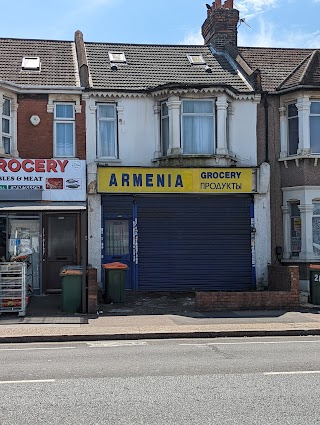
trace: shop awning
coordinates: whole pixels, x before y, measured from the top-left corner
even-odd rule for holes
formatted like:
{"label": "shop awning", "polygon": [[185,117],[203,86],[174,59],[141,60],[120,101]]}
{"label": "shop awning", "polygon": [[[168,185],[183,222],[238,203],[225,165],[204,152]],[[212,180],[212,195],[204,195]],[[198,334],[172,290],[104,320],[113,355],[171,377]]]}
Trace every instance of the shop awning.
{"label": "shop awning", "polygon": [[39,202],[29,201],[27,202],[0,202],[0,212],[9,211],[42,211],[67,210],[86,210],[86,202]]}

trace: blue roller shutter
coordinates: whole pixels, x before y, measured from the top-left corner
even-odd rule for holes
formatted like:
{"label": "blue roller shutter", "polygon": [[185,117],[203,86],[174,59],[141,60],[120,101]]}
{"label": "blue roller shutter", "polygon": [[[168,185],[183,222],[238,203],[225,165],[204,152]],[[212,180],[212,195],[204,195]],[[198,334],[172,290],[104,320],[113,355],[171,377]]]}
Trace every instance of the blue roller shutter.
{"label": "blue roller shutter", "polygon": [[133,197],[130,195],[102,195],[102,216],[105,217],[119,216],[119,215],[123,216],[132,217],[133,211]]}
{"label": "blue roller shutter", "polygon": [[138,290],[153,291],[238,290],[252,290],[251,245],[250,196],[173,196],[147,196],[136,197],[138,212],[139,251],[138,282]]}

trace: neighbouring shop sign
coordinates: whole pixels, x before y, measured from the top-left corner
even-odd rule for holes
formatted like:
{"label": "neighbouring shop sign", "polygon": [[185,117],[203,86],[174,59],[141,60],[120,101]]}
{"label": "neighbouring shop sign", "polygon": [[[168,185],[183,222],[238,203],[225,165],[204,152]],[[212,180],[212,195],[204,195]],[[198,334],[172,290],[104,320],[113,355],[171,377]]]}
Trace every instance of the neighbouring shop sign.
{"label": "neighbouring shop sign", "polygon": [[42,200],[55,201],[85,201],[86,197],[86,163],[84,160],[62,159],[18,159],[14,158],[8,159],[0,158],[0,199],[6,199],[5,191],[17,191],[17,199],[21,199],[18,194],[25,190],[42,191]]}
{"label": "neighbouring shop sign", "polygon": [[98,167],[98,192],[103,193],[207,193],[249,193],[253,192],[253,180],[255,175],[252,168],[208,168],[204,169],[200,168],[155,168],[133,167]]}

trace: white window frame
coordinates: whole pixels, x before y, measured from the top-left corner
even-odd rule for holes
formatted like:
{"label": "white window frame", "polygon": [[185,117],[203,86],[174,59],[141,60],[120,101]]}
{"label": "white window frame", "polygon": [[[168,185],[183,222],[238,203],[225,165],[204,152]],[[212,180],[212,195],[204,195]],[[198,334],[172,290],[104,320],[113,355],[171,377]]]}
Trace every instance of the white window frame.
{"label": "white window frame", "polygon": [[[103,160],[114,159],[112,160],[120,158],[119,157],[118,140],[118,111],[117,104],[112,102],[98,102],[100,103],[96,103],[97,111],[96,117],[97,145],[97,158]],[[113,144],[114,142],[114,148],[115,156],[104,156],[101,154],[102,148],[101,150],[100,139],[100,122],[102,121],[113,121],[115,126],[114,137]],[[101,106],[112,106],[114,109],[114,117],[112,118],[100,117],[99,112],[100,105]]]}
{"label": "white window frame", "polygon": [[[310,117],[309,115],[310,128],[311,130],[311,117],[318,117],[319,121],[320,119],[320,112],[316,114],[315,113],[311,113],[311,109],[312,103],[318,103],[320,105],[320,100],[312,99],[310,101]],[[310,129],[310,148],[312,153],[316,154],[320,154],[320,148],[318,152],[313,152],[312,148],[311,131]],[[320,134],[318,137],[320,138]]]}
{"label": "white window frame", "polygon": [[[53,148],[54,153],[54,157],[69,158],[74,158],[76,149],[75,148],[75,104],[72,102],[55,102],[54,105],[54,150]],[[57,133],[56,128],[57,124],[64,124],[67,123],[72,124],[72,138],[73,136],[72,145],[72,155],[58,155],[57,150],[57,141],[56,137]],[[57,106],[60,106],[58,105],[68,106],[68,105],[72,106],[72,117],[58,117],[56,113]]]}
{"label": "white window frame", "polygon": [[[167,100],[160,103],[160,128],[161,152],[162,156],[167,156],[170,144],[170,131],[169,127],[170,123],[169,111],[167,103]],[[167,145],[167,149],[165,152],[164,141],[164,124],[163,126],[164,121],[167,121],[168,125],[168,131],[167,138],[168,136]],[[163,106],[166,105],[167,109],[167,113],[168,114],[164,115],[163,110]]]}
{"label": "white window frame", "polygon": [[[193,155],[215,155],[216,151],[216,143],[215,130],[216,124],[215,103],[215,99],[208,98],[200,99],[186,98],[181,100],[181,145],[182,151],[184,156]],[[212,135],[212,152],[206,153],[201,153],[197,152],[191,153],[185,153],[183,136],[184,132],[183,118],[187,116],[200,117],[212,117],[213,124],[212,129],[213,134]],[[212,102],[212,113],[189,113],[183,112],[183,107],[184,103],[189,101],[194,102]],[[224,124],[226,125],[226,121]]]}
{"label": "white window frame", "polygon": [[[295,155],[297,155],[299,148],[299,114],[298,109],[295,103],[296,102],[292,102],[287,105],[287,124],[288,128],[287,135],[287,148],[288,156]],[[290,139],[289,122],[296,120],[297,120],[298,126],[298,141],[297,148],[296,152],[294,152],[290,153]],[[296,115],[292,116],[289,116],[289,108],[292,104],[293,105],[296,107]]]}
{"label": "white window frame", "polygon": [[[280,116],[280,140],[281,144],[280,161],[295,160],[297,162],[305,157],[309,157],[320,158],[320,152],[313,152],[311,146],[310,117],[313,116],[319,116],[319,114],[311,114],[311,104],[314,102],[320,103],[320,98],[312,97],[306,94],[303,94],[296,98],[284,97],[281,101],[281,107],[279,108]],[[298,110],[298,130],[299,132],[298,141],[299,139],[297,152],[289,154],[289,127],[288,106],[291,104],[295,104]]]}
{"label": "white window frame", "polygon": [[[12,101],[10,98],[4,97],[3,96],[2,116],[1,129],[2,127],[2,145],[4,150],[4,154],[9,155],[11,154],[12,148]],[[5,115],[4,112],[4,106],[6,101],[9,102],[9,115]],[[9,132],[5,132],[4,129],[3,125],[3,121],[7,121],[9,126]],[[9,139],[9,150],[6,151],[5,146],[5,139]]]}

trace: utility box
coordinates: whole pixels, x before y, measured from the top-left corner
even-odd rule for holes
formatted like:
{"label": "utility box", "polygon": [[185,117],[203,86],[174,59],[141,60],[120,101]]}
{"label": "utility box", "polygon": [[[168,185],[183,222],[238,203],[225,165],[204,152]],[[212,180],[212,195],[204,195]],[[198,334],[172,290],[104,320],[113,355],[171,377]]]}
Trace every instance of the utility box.
{"label": "utility box", "polygon": [[125,302],[126,275],[128,268],[128,266],[124,264],[117,262],[113,263],[103,264],[102,267],[104,268],[105,276],[105,289],[107,298],[113,302],[118,303]]}
{"label": "utility box", "polygon": [[62,306],[62,310],[67,313],[76,313],[81,311],[82,299],[82,293],[81,289],[82,277],[83,271],[81,266],[66,266],[60,269],[60,273],[62,292],[61,291]]}
{"label": "utility box", "polygon": [[320,265],[311,265],[309,266],[310,274],[310,299],[311,303],[316,305],[320,305]]}

